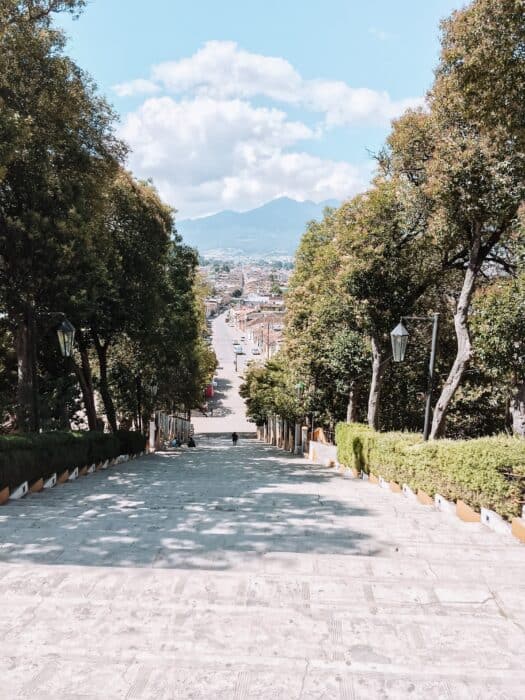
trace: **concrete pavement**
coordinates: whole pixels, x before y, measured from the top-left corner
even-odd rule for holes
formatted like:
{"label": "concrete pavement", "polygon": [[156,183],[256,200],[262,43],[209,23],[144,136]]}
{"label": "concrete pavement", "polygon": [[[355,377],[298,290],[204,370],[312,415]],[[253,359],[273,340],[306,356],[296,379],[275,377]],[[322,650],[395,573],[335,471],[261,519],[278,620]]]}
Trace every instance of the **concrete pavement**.
{"label": "concrete pavement", "polygon": [[525,623],[525,548],[511,539],[485,530],[481,524],[467,524],[367,483],[342,478],[332,469],[316,466],[256,442],[244,440],[234,449],[227,440],[200,438],[197,449],[159,454],[124,464],[6,506],[0,510],[0,697],[48,699],[129,698],[297,699],[444,698],[523,698]]}
{"label": "concrete pavement", "polygon": [[192,418],[196,434],[207,433],[223,434],[235,432],[255,434],[256,426],[246,419],[244,400],[239,396],[239,388],[242,382],[241,375],[246,363],[251,358],[250,354],[238,356],[237,361],[237,371],[235,367],[235,355],[233,349],[233,339],[239,340],[240,333],[226,324],[226,313],[212,320],[213,345],[220,367],[217,371],[217,387],[214,398],[208,400],[209,408],[213,408],[213,415],[209,412],[205,418],[200,411],[193,411]]}

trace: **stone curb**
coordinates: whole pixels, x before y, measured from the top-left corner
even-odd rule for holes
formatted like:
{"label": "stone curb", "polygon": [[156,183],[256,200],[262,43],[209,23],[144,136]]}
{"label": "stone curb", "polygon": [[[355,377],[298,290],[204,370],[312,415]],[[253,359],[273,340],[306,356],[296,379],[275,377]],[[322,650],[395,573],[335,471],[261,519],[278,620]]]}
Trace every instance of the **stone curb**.
{"label": "stone curb", "polygon": [[41,478],[36,481],[30,486],[30,493],[37,493],[41,492],[44,488],[44,482],[43,478]]}
{"label": "stone curb", "polygon": [[392,493],[399,494],[412,500],[417,500],[421,505],[432,506],[438,510],[449,515],[453,515],[466,523],[480,523],[489,529],[500,534],[511,534],[525,544],[525,517],[520,518],[515,517],[510,524],[496,512],[482,507],[480,514],[460,499],[455,503],[446,499],[441,494],[435,494],[434,498],[419,488],[417,494],[406,484],[400,485],[394,481],[389,482],[382,477],[372,473],[368,475],[363,472],[359,473],[355,468],[349,468],[344,465],[340,465],[340,472],[344,478],[359,478],[385,489],[389,489]]}
{"label": "stone curb", "polygon": [[115,460],[107,460],[103,463],[93,464],[71,470],[66,469],[58,476],[56,473],[44,481],[43,477],[35,481],[30,487],[27,481],[19,485],[12,493],[8,486],[0,490],[0,506],[6,504],[10,500],[18,500],[25,497],[29,493],[35,494],[65,483],[74,481],[81,476],[86,476],[102,469],[106,469],[114,464],[124,463],[131,460],[144,455],[144,452],[139,455],[121,455]]}

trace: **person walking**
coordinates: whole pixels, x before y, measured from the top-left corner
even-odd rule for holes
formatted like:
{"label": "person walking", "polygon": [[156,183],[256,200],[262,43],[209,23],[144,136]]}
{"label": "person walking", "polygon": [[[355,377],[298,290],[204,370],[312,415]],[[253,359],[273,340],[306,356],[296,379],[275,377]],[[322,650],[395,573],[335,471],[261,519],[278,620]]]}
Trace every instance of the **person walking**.
{"label": "person walking", "polygon": [[232,440],[233,446],[236,446],[238,441],[238,434],[235,432],[233,432],[232,435]]}

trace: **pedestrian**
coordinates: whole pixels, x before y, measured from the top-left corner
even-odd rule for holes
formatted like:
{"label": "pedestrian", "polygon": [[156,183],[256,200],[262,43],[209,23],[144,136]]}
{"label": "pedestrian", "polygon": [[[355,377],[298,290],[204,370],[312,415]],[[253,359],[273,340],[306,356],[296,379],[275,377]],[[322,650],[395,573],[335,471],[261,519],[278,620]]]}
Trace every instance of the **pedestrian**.
{"label": "pedestrian", "polygon": [[187,444],[189,448],[195,448],[196,446],[196,444],[192,436],[190,436],[190,437]]}
{"label": "pedestrian", "polygon": [[238,441],[238,434],[235,432],[233,432],[232,435],[232,440],[233,446],[236,446]]}

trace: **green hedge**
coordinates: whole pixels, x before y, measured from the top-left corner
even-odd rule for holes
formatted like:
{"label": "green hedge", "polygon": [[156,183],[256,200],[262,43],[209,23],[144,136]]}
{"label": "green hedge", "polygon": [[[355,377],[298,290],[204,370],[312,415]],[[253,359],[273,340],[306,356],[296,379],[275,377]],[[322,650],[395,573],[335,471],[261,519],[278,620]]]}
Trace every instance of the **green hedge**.
{"label": "green hedge", "polygon": [[140,433],[121,431],[115,434],[107,434],[95,431],[63,432],[57,431],[49,433],[6,436],[0,436],[0,489],[9,486],[12,490],[25,481],[32,483],[42,477],[47,478],[53,474],[62,472],[66,469],[72,469],[114,458],[120,454],[134,454],[144,451],[147,439]]}
{"label": "green hedge", "polygon": [[521,506],[525,499],[525,440],[504,436],[489,437],[472,440],[443,440],[423,442],[421,436],[410,433],[379,433],[361,424],[338,424],[336,432],[339,462],[367,473],[371,472],[388,480],[407,484],[415,491],[422,489],[432,496],[437,493],[452,501],[460,499],[479,511],[482,506],[494,510],[504,517],[509,518],[521,515]]}

